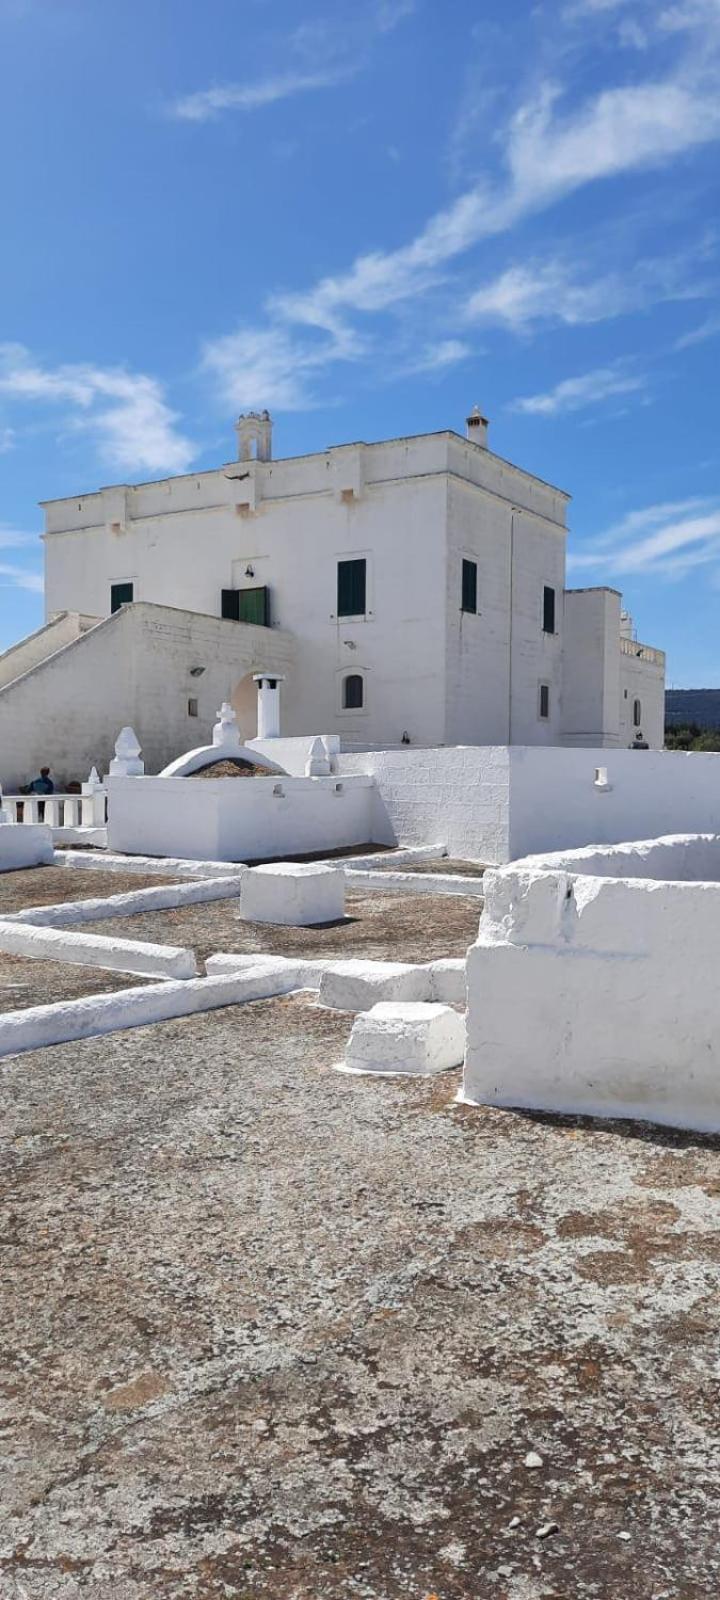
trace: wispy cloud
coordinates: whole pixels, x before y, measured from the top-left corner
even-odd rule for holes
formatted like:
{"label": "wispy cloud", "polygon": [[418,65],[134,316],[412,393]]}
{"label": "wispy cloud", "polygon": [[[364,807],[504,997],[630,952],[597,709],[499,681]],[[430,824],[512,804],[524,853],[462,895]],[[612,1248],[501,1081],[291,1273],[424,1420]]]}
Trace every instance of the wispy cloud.
{"label": "wispy cloud", "polygon": [[471,356],[472,350],[468,344],[458,339],[451,338],[430,343],[424,346],[403,370],[403,373],[425,373],[442,372]]}
{"label": "wispy cloud", "polygon": [[4,454],[9,452],[15,448],[17,436],[15,430],[10,427],[0,427],[0,454]]}
{"label": "wispy cloud", "polygon": [[679,579],[698,567],[720,563],[720,499],[695,498],[679,502],[657,504],[631,513],[580,551],[569,556],[568,564],[571,569],[610,572],[618,575],[648,573]]}
{"label": "wispy cloud", "polygon": [[677,352],[706,341],[720,335],[720,315],[710,317],[696,328],[677,339],[674,347]]}
{"label": "wispy cloud", "polygon": [[177,119],[192,122],[203,122],[216,118],[226,111],[250,112],[294,96],[316,90],[335,87],[351,74],[346,65],[315,72],[289,71],[251,83],[218,85],[179,98],[169,106],[170,114]]}
{"label": "wispy cloud", "polygon": [[17,529],[8,523],[0,523],[0,550],[27,548],[32,547],[37,549],[40,534]]}
{"label": "wispy cloud", "polygon": [[695,277],[696,256],[635,262],[632,269],[602,274],[594,278],[560,258],[513,265],[474,292],[468,300],[465,315],[470,322],[502,324],[516,332],[524,332],[537,323],[590,324],[646,308],[661,301],[695,299],[711,292],[711,286]]}
{"label": "wispy cloud", "polygon": [[168,114],[178,120],[200,123],[215,119],[227,112],[249,113],[302,94],[336,87],[359,74],[368,64],[368,48],[374,36],[387,35],[415,11],[415,0],[375,0],[375,4],[363,10],[361,24],[340,26],[334,18],[321,18],[301,24],[283,40],[284,66],[255,81],[217,84],[178,97],[168,105]]}
{"label": "wispy cloud", "polygon": [[510,403],[509,410],[526,415],[551,416],[575,411],[599,404],[613,397],[639,392],[646,388],[646,379],[642,375],[630,373],[618,364],[610,367],[595,369],[584,374],[561,381],[547,392],[519,398]]}
{"label": "wispy cloud", "polygon": [[0,587],[8,587],[17,588],[35,593],[43,593],[44,587],[44,580],[41,572],[24,568],[18,565],[6,563],[0,563]]}
{"label": "wispy cloud", "polygon": [[166,402],[162,385],[151,376],[118,368],[103,368],[85,364],[68,364],[53,368],[38,363],[23,345],[0,345],[0,393],[19,402],[30,402],[49,407],[64,404],[63,425],[93,434],[100,457],[109,466],[118,471],[182,472],[188,469],[196,449],[177,429],[178,416]]}

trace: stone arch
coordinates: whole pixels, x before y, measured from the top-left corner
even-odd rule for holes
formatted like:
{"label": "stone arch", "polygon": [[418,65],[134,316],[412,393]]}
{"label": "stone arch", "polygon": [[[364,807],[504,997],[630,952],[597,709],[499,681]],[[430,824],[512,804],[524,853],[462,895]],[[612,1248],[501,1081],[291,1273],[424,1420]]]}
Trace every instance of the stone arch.
{"label": "stone arch", "polygon": [[230,695],[230,702],[235,712],[242,739],[246,742],[257,737],[258,713],[258,699],[257,686],[252,673],[258,669],[253,669],[240,679]]}

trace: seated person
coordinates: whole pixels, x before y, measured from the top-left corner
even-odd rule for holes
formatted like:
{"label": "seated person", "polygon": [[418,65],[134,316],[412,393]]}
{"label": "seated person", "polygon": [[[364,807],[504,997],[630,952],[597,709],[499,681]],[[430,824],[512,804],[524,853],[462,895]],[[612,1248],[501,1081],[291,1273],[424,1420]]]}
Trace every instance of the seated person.
{"label": "seated person", "polygon": [[29,787],[29,793],[37,795],[52,795],[55,791],[55,787],[50,775],[50,768],[46,766],[40,770],[40,775],[33,780]]}

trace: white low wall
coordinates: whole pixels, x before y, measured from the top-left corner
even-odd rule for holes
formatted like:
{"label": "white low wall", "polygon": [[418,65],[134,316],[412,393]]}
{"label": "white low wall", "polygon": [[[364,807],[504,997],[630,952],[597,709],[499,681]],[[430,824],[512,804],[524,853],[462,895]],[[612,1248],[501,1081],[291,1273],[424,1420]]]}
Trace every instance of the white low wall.
{"label": "white low wall", "polygon": [[346,778],[280,778],[208,779],[145,777],[121,777],[109,779],[108,846],[113,851],[240,862],[260,858],[280,858],[367,842],[394,843],[392,834],[377,828],[374,783],[366,776]]}
{"label": "white low wall", "polygon": [[694,882],[720,882],[720,835],[712,834],[673,835],[651,840],[634,841],[615,845],[585,847],[575,850],[528,856],[514,863],[515,867],[530,870],[564,870],[576,874],[618,878]]}
{"label": "white low wall", "polygon": [[716,974],[720,921],[720,884],[614,880],[511,867],[485,874],[485,908],[477,942],[468,953],[468,1042],[464,1087],[465,1098],[478,1102],[611,1117],[634,1117],[701,1130],[720,1131],[720,1006]]}
{"label": "white low wall", "polygon": [[0,920],[0,951],[23,957],[58,961],[147,976],[184,979],[193,977],[198,973],[194,953],[187,948],[114,938],[73,931]]}
{"label": "white low wall", "polygon": [[243,872],[231,878],[218,878],[202,881],[156,886],[107,897],[64,902],[30,908],[20,912],[9,914],[5,920],[15,923],[60,927],[75,923],[89,922],[114,917],[133,916],[141,912],[172,909],[185,905],[238,897],[242,892]]}
{"label": "white low wall", "polygon": [[[338,770],[341,774],[365,772],[374,775],[378,788],[378,814],[400,845],[414,845],[433,838],[445,840],[451,857],[501,864],[534,853],[680,833],[720,833],[720,755],[677,752],[566,748],[555,746],[462,746],[445,748],[374,751],[339,755]],[[598,770],[607,781],[595,783]]]}
{"label": "white low wall", "polygon": [[[510,752],[510,861],[533,853],[564,850],[580,846],[657,838],[671,833],[720,833],[720,755],[681,752],[513,747]],[[596,770],[606,777],[606,786],[595,786]]]}

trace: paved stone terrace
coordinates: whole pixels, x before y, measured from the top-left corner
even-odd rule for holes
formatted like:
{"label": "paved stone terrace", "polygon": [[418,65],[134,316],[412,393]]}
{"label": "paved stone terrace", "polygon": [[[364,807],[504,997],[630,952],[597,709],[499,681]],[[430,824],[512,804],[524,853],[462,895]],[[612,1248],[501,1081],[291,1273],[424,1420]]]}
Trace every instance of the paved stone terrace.
{"label": "paved stone terrace", "polygon": [[261,1003],[26,1055],[3,1063],[3,1302],[0,1336],[4,1421],[0,1595],[15,1600],[427,1600],[715,1600],[720,1587],[717,1375],[720,1141],[637,1126],[586,1124],[453,1106],[458,1074],[424,1082],[344,1078],[330,1069],[341,1056],[351,1019],[297,999]]}

